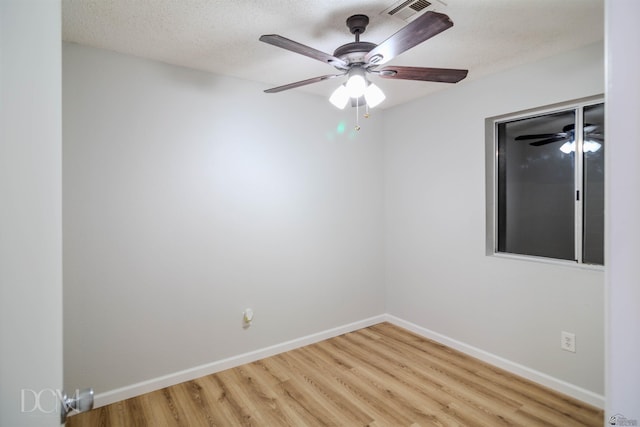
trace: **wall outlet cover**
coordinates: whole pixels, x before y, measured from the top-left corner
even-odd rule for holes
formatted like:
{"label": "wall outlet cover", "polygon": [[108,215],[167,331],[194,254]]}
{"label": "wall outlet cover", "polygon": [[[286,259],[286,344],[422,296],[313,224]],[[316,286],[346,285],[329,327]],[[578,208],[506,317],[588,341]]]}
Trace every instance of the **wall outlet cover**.
{"label": "wall outlet cover", "polygon": [[562,331],[561,334],[561,349],[571,352],[575,353],[576,351],[576,341],[575,334],[570,332]]}

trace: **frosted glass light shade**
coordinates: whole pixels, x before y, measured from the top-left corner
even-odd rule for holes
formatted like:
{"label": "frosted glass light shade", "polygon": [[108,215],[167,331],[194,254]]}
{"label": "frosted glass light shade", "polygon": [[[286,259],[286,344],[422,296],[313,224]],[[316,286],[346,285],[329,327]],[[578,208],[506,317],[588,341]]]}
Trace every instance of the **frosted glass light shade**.
{"label": "frosted glass light shade", "polygon": [[338,87],[332,94],[328,100],[335,106],[340,109],[344,109],[349,101],[349,95],[347,89],[344,84]]}
{"label": "frosted glass light shade", "polygon": [[346,83],[346,88],[350,97],[353,98],[358,98],[364,95],[365,91],[367,87],[367,82],[365,76],[365,71],[360,67],[353,67],[349,72],[349,77]]}
{"label": "frosted glass light shade", "polygon": [[380,88],[376,84],[371,83],[366,89],[364,95],[367,104],[370,108],[374,108],[387,98],[386,97]]}

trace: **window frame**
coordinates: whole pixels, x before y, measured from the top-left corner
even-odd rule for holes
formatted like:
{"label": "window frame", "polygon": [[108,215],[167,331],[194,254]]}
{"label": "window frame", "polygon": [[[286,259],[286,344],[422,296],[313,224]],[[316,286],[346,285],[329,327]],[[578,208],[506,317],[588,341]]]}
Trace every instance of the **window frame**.
{"label": "window frame", "polygon": [[[584,156],[576,156],[574,171],[574,181],[575,189],[580,192],[580,202],[575,201],[574,220],[574,244],[575,260],[566,260],[532,255],[498,252],[498,125],[501,123],[551,114],[571,110],[584,109],[585,107],[606,102],[603,94],[592,96],[544,106],[486,118],[485,123],[485,169],[486,221],[485,252],[487,256],[547,263],[596,270],[604,270],[604,265],[582,263],[583,241],[583,216],[584,190],[583,169]],[[582,129],[583,114],[577,114],[576,119],[576,128]],[[576,132],[576,145],[582,147],[583,134]]]}

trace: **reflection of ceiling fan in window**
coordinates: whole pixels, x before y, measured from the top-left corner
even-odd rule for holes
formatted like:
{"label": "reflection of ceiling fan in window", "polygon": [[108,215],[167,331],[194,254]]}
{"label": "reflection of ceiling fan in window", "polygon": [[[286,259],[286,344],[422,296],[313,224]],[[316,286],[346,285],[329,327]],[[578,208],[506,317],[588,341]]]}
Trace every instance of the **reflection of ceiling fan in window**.
{"label": "reflection of ceiling fan in window", "polygon": [[[541,146],[558,142],[565,142],[559,149],[563,152],[567,154],[575,150],[575,124],[570,124],[563,127],[562,132],[542,134],[522,135],[515,138],[516,141],[531,140],[539,140],[529,143],[533,146]],[[584,124],[584,135],[583,152],[595,152],[600,149],[604,141],[604,136],[600,129],[600,125]]]}

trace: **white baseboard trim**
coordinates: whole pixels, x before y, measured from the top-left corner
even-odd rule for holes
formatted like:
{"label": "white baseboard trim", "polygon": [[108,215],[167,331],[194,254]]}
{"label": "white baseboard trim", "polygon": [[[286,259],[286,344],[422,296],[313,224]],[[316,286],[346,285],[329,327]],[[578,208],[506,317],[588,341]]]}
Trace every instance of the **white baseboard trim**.
{"label": "white baseboard trim", "polygon": [[509,360],[472,346],[389,314],[383,314],[271,346],[199,366],[159,377],[95,395],[94,402],[94,407],[99,407],[208,375],[308,345],[346,333],[386,321],[464,353],[500,368],[602,409],[605,407],[605,397]]}
{"label": "white baseboard trim", "polygon": [[589,404],[601,409],[605,409],[605,397],[590,391],[561,380],[493,354],[415,324],[404,320],[389,314],[385,314],[385,320],[395,325],[442,344],[512,373]]}
{"label": "white baseboard trim", "polygon": [[96,408],[154,391],[170,386],[252,362],[281,353],[360,329],[385,321],[387,317],[384,314],[309,335],[271,346],[199,366],[159,377],[95,395],[94,400],[94,407]]}

